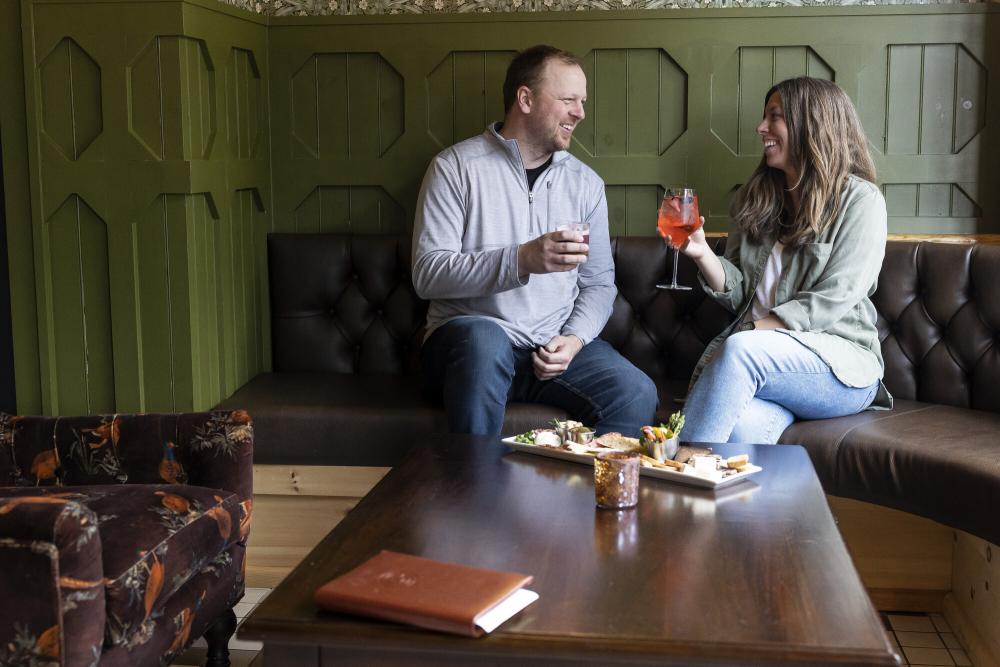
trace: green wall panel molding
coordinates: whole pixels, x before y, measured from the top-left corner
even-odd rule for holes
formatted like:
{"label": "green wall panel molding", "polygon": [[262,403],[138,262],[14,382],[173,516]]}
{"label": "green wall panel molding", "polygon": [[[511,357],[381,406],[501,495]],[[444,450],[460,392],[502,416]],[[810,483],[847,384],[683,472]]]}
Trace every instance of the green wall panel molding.
{"label": "green wall panel molding", "polygon": [[266,266],[266,235],[269,230],[263,204],[258,191],[253,189],[242,189],[233,193],[230,219],[223,222],[221,240],[223,245],[220,271],[223,276],[231,275],[233,279],[220,281],[220,286],[223,290],[221,321],[223,330],[222,351],[232,350],[234,354],[225,354],[225,393],[230,393],[266,367],[264,352],[265,306],[267,299]]}
{"label": "green wall panel molding", "polygon": [[41,87],[42,127],[45,134],[70,160],[76,160],[101,132],[102,128],[100,69],[85,51],[70,38],[65,38],[39,64],[39,76]]}
{"label": "green wall panel molding", "polygon": [[647,185],[610,185],[606,187],[606,193],[609,215],[609,227],[612,235],[636,236],[654,236],[658,234],[656,227],[656,217],[664,192],[664,187],[657,184]]}
{"label": "green wall panel molding", "polygon": [[982,213],[981,209],[960,185],[947,183],[926,183],[922,184],[887,184],[883,188],[887,203],[889,217],[907,217],[946,218],[950,217],[969,218],[979,217]]}
{"label": "green wall panel molding", "polygon": [[[428,161],[445,146],[478,133],[503,114],[500,85],[513,52],[549,40],[581,56],[589,79],[587,118],[577,129],[571,150],[605,179],[613,234],[655,235],[655,212],[665,184],[686,183],[698,188],[709,231],[725,230],[730,197],[761,159],[756,129],[766,88],[785,77],[804,74],[836,80],[854,100],[873,150],[894,233],[1000,233],[1000,190],[993,187],[1000,159],[998,87],[998,28],[1000,9],[996,5],[750,10],[603,12],[353,17],[280,17],[251,15],[210,0],[22,0],[25,133],[30,169],[30,221],[10,229],[10,244],[31,257],[16,266],[17,349],[43,412],[105,404],[112,395],[114,410],[205,409],[270,365],[266,233],[278,231],[406,232],[410,227],[421,180]],[[0,122],[17,122],[16,105],[2,102]]]}
{"label": "green wall panel molding", "polygon": [[115,411],[112,353],[112,332],[109,302],[108,237],[106,223],[78,195],[72,195],[45,221],[42,247],[43,261],[46,267],[47,321],[52,322],[49,339],[50,350],[47,356],[50,377],[54,379],[56,388],[52,411],[64,414],[81,414]]}
{"label": "green wall panel molding", "polygon": [[664,154],[687,129],[687,73],[662,49],[596,49],[583,56],[584,68],[588,82],[587,115],[574,132],[574,140],[590,157],[609,157],[658,156]]}
{"label": "green wall panel molding", "polygon": [[323,53],[311,55],[291,78],[291,98],[292,116],[291,141],[293,156],[307,158],[382,156],[403,132],[403,83],[397,71],[376,53]]}
{"label": "green wall panel molding", "polygon": [[216,255],[220,235],[217,209],[206,194],[162,194],[132,225],[128,244],[133,250],[120,264],[131,269],[134,322],[115,330],[135,342],[137,401],[129,410],[152,404],[158,410],[194,410],[207,398],[220,395],[221,370],[219,360],[221,341],[218,311],[220,304]]}
{"label": "green wall panel molding", "polygon": [[137,140],[158,160],[196,160],[209,158],[216,133],[216,87],[214,67],[204,41],[182,36],[164,36],[158,35],[148,43],[128,66],[130,102],[130,127]]}
{"label": "green wall panel molding", "polygon": [[311,192],[295,211],[294,227],[286,231],[300,232],[349,233],[405,233],[409,226],[403,208],[379,186],[319,186]]}
{"label": "green wall panel molding", "polygon": [[269,336],[261,328],[267,317],[266,286],[258,268],[264,266],[265,234],[271,229],[266,25],[262,20],[209,2],[22,0],[22,18],[26,121],[31,182],[31,219],[36,333],[42,413],[208,409],[268,365]]}
{"label": "green wall panel molding", "polygon": [[961,43],[947,44],[894,44],[889,46],[889,85],[885,153],[904,155],[942,155],[959,153],[985,126],[987,69]]}
{"label": "green wall panel molding", "polygon": [[780,47],[740,47],[720,69],[712,87],[712,131],[733,153],[760,157],[760,141],[755,127],[760,123],[763,105],[763,95],[772,85],[788,78],[804,76],[834,80],[835,76],[829,65],[808,46],[784,46]]}
{"label": "green wall panel molding", "polygon": [[919,230],[912,233],[945,233],[950,229],[960,230],[964,226],[972,224],[982,216],[982,209],[968,192],[974,190],[975,184],[938,183],[925,183],[915,184],[893,183],[883,185],[882,189],[885,196],[890,225],[903,225],[908,229]]}
{"label": "green wall panel molding", "polygon": [[262,139],[265,127],[265,111],[266,103],[261,71],[253,52],[243,48],[233,47],[226,72],[226,95],[229,135],[230,157],[239,160],[248,160],[257,158],[262,150]]}
{"label": "green wall panel molding", "polygon": [[429,109],[427,131],[438,147],[443,149],[459,141],[481,133],[489,122],[502,117],[504,112],[502,86],[506,70],[516,52],[512,50],[500,51],[461,51],[448,53],[428,74],[425,79],[427,105]]}

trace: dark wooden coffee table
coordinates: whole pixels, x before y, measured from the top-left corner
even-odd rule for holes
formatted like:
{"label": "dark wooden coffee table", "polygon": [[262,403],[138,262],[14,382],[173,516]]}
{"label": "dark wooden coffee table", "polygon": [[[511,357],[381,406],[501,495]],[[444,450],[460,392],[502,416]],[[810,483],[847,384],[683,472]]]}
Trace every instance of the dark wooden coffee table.
{"label": "dark wooden coffee table", "polygon": [[[901,665],[839,535],[807,453],[797,446],[714,446],[724,455],[747,452],[765,471],[716,493],[642,477],[639,506],[619,512],[595,509],[591,467],[510,451],[493,438],[444,436],[427,438],[402,465],[396,466],[275,590],[241,627],[240,638],[264,641],[264,666],[373,665],[614,665],[637,664],[729,665],[768,664]],[[378,552],[382,548],[471,565],[533,574],[540,599],[486,638],[468,639],[320,611],[311,602],[314,589]]]}

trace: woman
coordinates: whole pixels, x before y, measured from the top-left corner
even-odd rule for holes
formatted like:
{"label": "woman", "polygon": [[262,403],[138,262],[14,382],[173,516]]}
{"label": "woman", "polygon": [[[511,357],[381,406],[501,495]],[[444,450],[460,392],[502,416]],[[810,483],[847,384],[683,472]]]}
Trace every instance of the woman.
{"label": "woman", "polygon": [[891,399],[881,383],[884,368],[876,326],[876,311],[870,299],[875,290],[887,239],[885,201],[875,184],[875,170],[858,116],[848,96],[833,82],[803,77],[777,83],[766,95],[763,119],[756,130],[763,142],[763,159],[748,181],[738,192],[730,212],[732,223],[724,258],[718,258],[709,248],[700,229],[682,251],[697,262],[705,291],[737,316],[733,324],[709,344],[697,367],[685,406],[685,440],[707,442],[774,443],[795,419],[817,419],[851,415],[872,406],[891,408]]}

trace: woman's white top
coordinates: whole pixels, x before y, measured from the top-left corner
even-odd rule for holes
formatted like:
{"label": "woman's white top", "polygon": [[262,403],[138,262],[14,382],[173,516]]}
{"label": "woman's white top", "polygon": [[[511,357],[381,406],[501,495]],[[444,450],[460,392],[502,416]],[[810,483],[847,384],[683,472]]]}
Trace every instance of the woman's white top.
{"label": "woman's white top", "polygon": [[778,240],[774,245],[764,269],[763,275],[757,286],[750,314],[751,321],[760,320],[767,316],[775,305],[775,298],[777,286],[782,270],[782,252],[785,245]]}

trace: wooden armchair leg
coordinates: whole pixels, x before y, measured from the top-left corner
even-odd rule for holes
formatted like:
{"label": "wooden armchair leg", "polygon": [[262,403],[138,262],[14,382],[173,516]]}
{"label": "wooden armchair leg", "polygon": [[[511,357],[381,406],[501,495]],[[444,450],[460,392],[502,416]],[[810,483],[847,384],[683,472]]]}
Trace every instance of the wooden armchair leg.
{"label": "wooden armchair leg", "polygon": [[227,609],[209,626],[203,636],[208,644],[205,667],[230,667],[228,644],[237,627],[237,619],[232,609]]}

